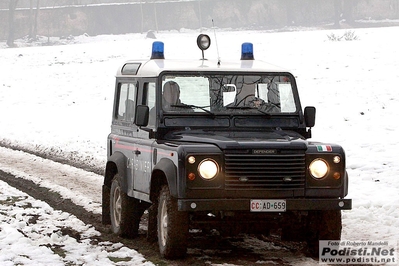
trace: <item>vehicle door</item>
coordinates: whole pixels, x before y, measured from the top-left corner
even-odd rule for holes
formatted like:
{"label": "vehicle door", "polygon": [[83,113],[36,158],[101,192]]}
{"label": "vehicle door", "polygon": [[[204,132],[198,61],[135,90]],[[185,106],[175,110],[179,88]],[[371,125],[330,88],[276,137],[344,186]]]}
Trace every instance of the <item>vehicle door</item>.
{"label": "vehicle door", "polygon": [[153,145],[155,140],[151,136],[149,132],[148,128],[155,130],[156,117],[155,102],[156,98],[155,85],[155,81],[150,80],[146,80],[140,85],[138,101],[140,105],[148,105],[150,112],[149,124],[145,130],[137,127],[137,142],[134,153],[134,190],[139,192],[143,192],[149,195],[150,189],[151,173],[152,173],[154,153]]}
{"label": "vehicle door", "polygon": [[126,177],[128,188],[128,195],[131,195],[133,191],[134,163],[134,158],[137,142],[136,140],[137,136],[137,127],[134,123],[135,112],[136,106],[137,82],[133,80],[119,80],[117,83],[116,99],[113,123],[113,132],[118,136],[114,141],[114,146],[112,150],[122,152],[127,159]]}

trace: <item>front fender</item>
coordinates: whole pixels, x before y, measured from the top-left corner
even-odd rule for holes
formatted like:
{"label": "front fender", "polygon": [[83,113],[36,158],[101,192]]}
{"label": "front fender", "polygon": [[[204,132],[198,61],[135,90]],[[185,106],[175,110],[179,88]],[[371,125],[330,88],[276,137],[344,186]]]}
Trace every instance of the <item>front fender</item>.
{"label": "front fender", "polygon": [[168,184],[170,192],[173,197],[177,198],[177,168],[172,160],[164,158],[162,158],[155,166],[153,170],[155,170],[163,172],[166,178],[166,180]]}
{"label": "front fender", "polygon": [[348,195],[349,179],[348,173],[346,170],[345,174],[342,191],[342,198],[343,198]]}

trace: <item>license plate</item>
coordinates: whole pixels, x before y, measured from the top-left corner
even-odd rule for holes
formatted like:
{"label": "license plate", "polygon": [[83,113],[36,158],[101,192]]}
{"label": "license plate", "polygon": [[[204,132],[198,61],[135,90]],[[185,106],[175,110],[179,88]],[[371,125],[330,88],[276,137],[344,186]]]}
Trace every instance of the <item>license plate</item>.
{"label": "license plate", "polygon": [[251,200],[250,203],[250,211],[253,212],[285,212],[286,210],[286,201],[284,200]]}

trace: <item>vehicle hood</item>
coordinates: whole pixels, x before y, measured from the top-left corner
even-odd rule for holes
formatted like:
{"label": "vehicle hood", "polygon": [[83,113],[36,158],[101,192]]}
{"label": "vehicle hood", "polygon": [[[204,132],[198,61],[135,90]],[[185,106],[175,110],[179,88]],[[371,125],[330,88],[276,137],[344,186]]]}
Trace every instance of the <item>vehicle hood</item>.
{"label": "vehicle hood", "polygon": [[308,146],[308,142],[299,134],[295,132],[278,129],[267,129],[269,130],[255,131],[221,131],[191,130],[170,132],[165,136],[168,142],[178,142],[180,145],[185,143],[200,144],[212,144],[218,146],[221,150],[230,149],[250,148],[285,149],[306,150]]}

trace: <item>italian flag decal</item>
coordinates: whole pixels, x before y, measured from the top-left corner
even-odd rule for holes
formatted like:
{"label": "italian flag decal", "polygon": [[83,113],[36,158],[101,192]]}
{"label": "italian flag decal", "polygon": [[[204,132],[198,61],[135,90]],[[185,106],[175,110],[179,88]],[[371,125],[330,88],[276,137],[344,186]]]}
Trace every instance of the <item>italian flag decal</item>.
{"label": "italian flag decal", "polygon": [[328,145],[320,145],[318,146],[317,147],[317,151],[320,152],[332,152],[332,146]]}

